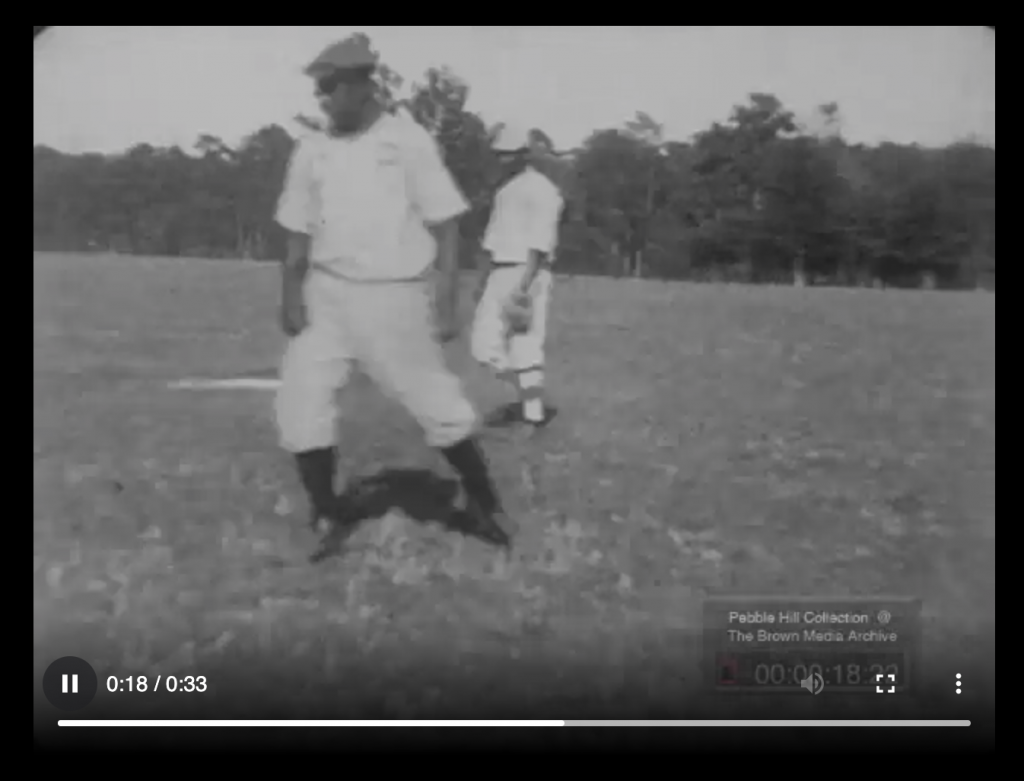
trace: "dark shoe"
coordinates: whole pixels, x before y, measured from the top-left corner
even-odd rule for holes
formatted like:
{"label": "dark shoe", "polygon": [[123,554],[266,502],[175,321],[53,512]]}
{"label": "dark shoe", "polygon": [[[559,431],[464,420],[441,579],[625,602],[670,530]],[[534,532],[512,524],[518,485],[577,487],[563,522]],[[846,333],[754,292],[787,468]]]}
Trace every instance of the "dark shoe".
{"label": "dark shoe", "polygon": [[325,535],[331,531],[334,522],[329,517],[321,516],[317,513],[313,512],[310,515],[309,527],[315,534]]}
{"label": "dark shoe", "polygon": [[321,534],[321,540],[316,550],[308,559],[313,563],[318,563],[330,557],[340,555],[343,551],[346,543],[358,528],[366,513],[357,502],[339,496],[328,515],[313,514],[311,525],[316,533]]}
{"label": "dark shoe", "polygon": [[326,529],[316,549],[309,557],[310,563],[318,563],[332,557],[341,555],[344,551],[346,544],[358,527],[358,522],[342,522],[328,521]]}
{"label": "dark shoe", "polygon": [[523,421],[521,403],[513,402],[498,408],[487,415],[484,419],[485,426],[495,428],[501,428],[513,426]]}
{"label": "dark shoe", "polygon": [[501,509],[489,513],[470,497],[467,503],[465,514],[470,523],[467,532],[490,544],[507,549],[511,548],[512,538],[516,530],[510,518]]}
{"label": "dark shoe", "polygon": [[295,459],[301,481],[309,500],[311,511],[311,525],[315,528],[323,519],[332,517],[336,509],[336,497],[334,489],[334,481],[336,466],[336,456],[334,448],[322,448],[296,454]]}
{"label": "dark shoe", "polygon": [[450,447],[442,449],[442,454],[460,477],[467,497],[487,512],[496,512],[501,504],[484,455],[477,444],[474,438],[470,437]]}
{"label": "dark shoe", "polygon": [[337,527],[356,527],[364,516],[359,507],[353,502],[343,497],[336,497],[333,505],[324,512],[311,511],[310,520],[310,527],[316,532],[322,534],[330,533]]}

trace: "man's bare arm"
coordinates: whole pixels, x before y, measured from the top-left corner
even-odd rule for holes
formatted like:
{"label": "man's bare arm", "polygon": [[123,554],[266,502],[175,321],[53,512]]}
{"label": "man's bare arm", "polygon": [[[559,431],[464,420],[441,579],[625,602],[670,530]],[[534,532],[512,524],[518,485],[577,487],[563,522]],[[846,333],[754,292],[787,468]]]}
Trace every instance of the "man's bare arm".
{"label": "man's bare arm", "polygon": [[429,227],[438,245],[437,268],[439,275],[437,295],[438,313],[442,321],[442,330],[454,329],[457,325],[459,286],[459,266],[458,262],[460,241],[459,223],[457,217]]}
{"label": "man's bare arm", "polygon": [[309,270],[310,236],[300,233],[288,232],[286,255],[282,264],[282,290],[281,313],[282,328],[288,336],[295,336],[306,327],[306,316],[303,298],[303,285]]}
{"label": "man's bare arm", "polygon": [[478,301],[482,294],[490,274],[493,263],[491,253],[483,247],[479,247],[476,256],[476,276],[474,298]]}
{"label": "man's bare arm", "polygon": [[[560,198],[557,203],[546,198],[542,199],[538,198],[532,205],[532,219],[540,222],[534,224],[533,241],[542,246],[550,246],[550,241],[543,237],[546,232],[557,223],[561,207]],[[529,291],[537,275],[550,262],[550,252],[535,246],[529,249],[526,266],[519,288],[520,292],[525,294]],[[539,227],[541,236],[536,235]]]}
{"label": "man's bare arm", "polygon": [[525,294],[529,291],[537,275],[547,262],[549,254],[532,248],[528,253],[528,258],[524,274],[519,287],[520,292]]}
{"label": "man's bare arm", "polygon": [[301,283],[304,279],[309,267],[310,238],[307,234],[292,232],[288,232],[286,255],[283,264],[283,270],[286,280]]}

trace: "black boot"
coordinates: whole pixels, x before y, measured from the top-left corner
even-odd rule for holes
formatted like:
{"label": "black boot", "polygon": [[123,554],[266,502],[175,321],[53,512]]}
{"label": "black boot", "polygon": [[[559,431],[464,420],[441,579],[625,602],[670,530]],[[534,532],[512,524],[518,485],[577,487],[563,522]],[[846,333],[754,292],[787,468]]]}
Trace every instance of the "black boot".
{"label": "black boot", "polygon": [[460,476],[469,500],[467,510],[475,522],[481,535],[489,541],[507,547],[511,543],[510,533],[502,522],[505,516],[484,456],[473,438],[467,438],[450,447],[442,449],[443,455]]}
{"label": "black boot", "polygon": [[338,500],[334,488],[334,481],[336,466],[336,450],[332,447],[311,450],[296,454],[296,460],[301,481],[309,498],[311,507],[311,524],[315,527],[323,520],[333,520]]}

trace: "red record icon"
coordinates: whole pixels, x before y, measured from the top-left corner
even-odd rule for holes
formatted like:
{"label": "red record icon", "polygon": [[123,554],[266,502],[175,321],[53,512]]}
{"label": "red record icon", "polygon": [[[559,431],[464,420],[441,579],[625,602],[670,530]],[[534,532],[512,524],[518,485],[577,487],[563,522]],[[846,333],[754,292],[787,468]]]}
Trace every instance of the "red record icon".
{"label": "red record icon", "polygon": [[720,655],[717,660],[718,678],[719,685],[732,685],[736,684],[738,675],[738,666],[736,658],[732,656],[724,656]]}

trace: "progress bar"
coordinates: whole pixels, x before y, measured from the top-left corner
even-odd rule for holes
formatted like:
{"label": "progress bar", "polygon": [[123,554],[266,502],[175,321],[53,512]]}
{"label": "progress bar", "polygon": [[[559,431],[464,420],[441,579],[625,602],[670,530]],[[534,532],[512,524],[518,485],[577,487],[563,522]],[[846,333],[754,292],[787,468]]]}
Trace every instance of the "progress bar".
{"label": "progress bar", "polygon": [[256,727],[316,727],[320,728],[355,727],[560,727],[564,726],[601,727],[783,727],[971,727],[971,720],[708,720],[664,721],[502,720],[385,720],[377,721],[355,720],[58,720],[59,727]]}
{"label": "progress bar", "polygon": [[567,723],[561,720],[350,720],[173,720],[58,720],[58,726],[63,727],[272,727],[316,727],[320,728],[353,727],[562,727]]}

